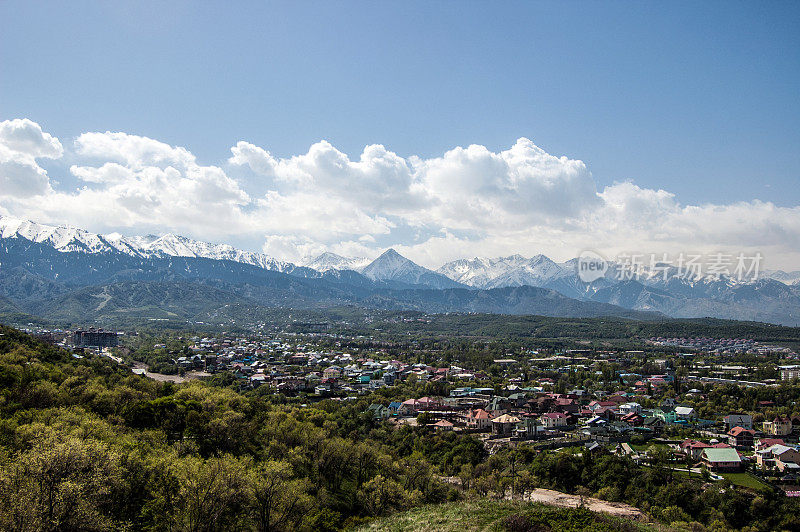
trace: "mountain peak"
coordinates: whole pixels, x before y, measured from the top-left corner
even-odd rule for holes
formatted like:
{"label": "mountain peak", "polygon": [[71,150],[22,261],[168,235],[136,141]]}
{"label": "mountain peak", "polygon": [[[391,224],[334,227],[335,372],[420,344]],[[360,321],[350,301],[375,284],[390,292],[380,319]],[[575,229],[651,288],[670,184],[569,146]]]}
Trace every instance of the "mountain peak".
{"label": "mountain peak", "polygon": [[396,257],[408,260],[410,260],[400,254],[395,250],[393,248],[389,248],[381,254],[379,258],[384,257],[390,257],[394,258]]}
{"label": "mountain peak", "polygon": [[344,259],[345,257],[329,251],[325,251],[315,258],[318,259],[327,258]]}
{"label": "mountain peak", "polygon": [[435,288],[450,288],[463,286],[445,276],[423,267],[404,257],[392,248],[383,253],[375,260],[361,270],[362,274],[373,280],[382,281],[392,281],[410,285],[423,285]]}
{"label": "mountain peak", "polygon": [[357,257],[353,258],[340,255],[329,251],[326,251],[315,257],[307,257],[301,261],[301,265],[311,268],[320,272],[325,272],[331,270],[353,270],[358,271],[371,261],[362,257]]}

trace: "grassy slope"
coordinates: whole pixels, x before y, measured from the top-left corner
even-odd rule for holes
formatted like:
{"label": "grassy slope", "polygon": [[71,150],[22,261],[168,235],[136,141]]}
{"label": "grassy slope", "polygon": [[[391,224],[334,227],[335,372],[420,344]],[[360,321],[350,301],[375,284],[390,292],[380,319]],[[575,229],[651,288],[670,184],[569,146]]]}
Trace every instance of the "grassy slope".
{"label": "grassy slope", "polygon": [[759,490],[769,488],[769,486],[752,475],[745,473],[722,473],[723,477],[735,485],[755,490]]}
{"label": "grassy slope", "polygon": [[509,516],[523,516],[527,521],[529,529],[554,532],[623,531],[637,532],[654,531],[664,531],[669,529],[660,525],[644,524],[633,521],[592,512],[584,509],[567,509],[514,501],[498,501],[482,499],[477,500],[420,507],[375,520],[357,530],[361,532],[416,532],[431,531],[454,532],[507,531],[506,520]]}

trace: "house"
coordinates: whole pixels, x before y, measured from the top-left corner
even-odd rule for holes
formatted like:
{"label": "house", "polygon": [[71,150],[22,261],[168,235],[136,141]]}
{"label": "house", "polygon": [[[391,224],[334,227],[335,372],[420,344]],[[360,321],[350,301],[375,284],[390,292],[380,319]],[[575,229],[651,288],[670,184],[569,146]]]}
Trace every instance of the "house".
{"label": "house", "polygon": [[511,435],[516,425],[521,420],[517,417],[506,414],[503,414],[491,420],[492,429],[492,433],[496,435]]}
{"label": "house", "polygon": [[623,404],[619,406],[620,413],[624,414],[628,414],[633,413],[640,414],[642,410],[641,404],[634,402],[629,402]]}
{"label": "house", "polygon": [[550,411],[555,403],[555,399],[547,395],[546,395],[531,399],[528,400],[526,406],[528,411],[532,413],[542,413]]}
{"label": "house", "polygon": [[340,367],[336,366],[332,366],[327,368],[323,371],[323,379],[335,379],[340,377],[342,371]]}
{"label": "house", "polygon": [[263,374],[257,374],[250,377],[250,382],[253,387],[257,387],[266,382],[266,376]]}
{"label": "house", "polygon": [[694,409],[694,408],[686,406],[677,406],[675,409],[675,415],[678,421],[684,421],[689,422],[696,421],[698,417]]}
{"label": "house", "polygon": [[435,410],[440,409],[442,405],[440,401],[434,398],[428,397],[423,397],[416,401],[418,410]]}
{"label": "house", "polygon": [[677,404],[675,399],[671,397],[668,397],[661,401],[660,405],[662,409],[674,409],[675,405]]}
{"label": "house", "polygon": [[589,419],[585,421],[585,425],[590,427],[594,427],[604,425],[602,424],[608,423],[606,419],[600,416],[594,416]]}
{"label": "house", "polygon": [[729,444],[733,447],[739,449],[745,449],[752,448],[754,444],[754,436],[755,432],[751,429],[746,429],[742,427],[735,427],[727,433],[729,437]]}
{"label": "house", "polygon": [[500,396],[493,396],[487,408],[488,412],[489,412],[494,416],[498,416],[504,414],[508,412],[512,406],[512,402],[508,399],[504,397]]}
{"label": "house", "polygon": [[785,381],[800,378],[800,365],[788,365],[784,366],[779,366],[781,380]]}
{"label": "house", "polygon": [[792,447],[778,444],[767,448],[756,453],[756,461],[761,469],[768,470],[776,469],[782,473],[797,473],[800,469],[800,451]]}
{"label": "house", "polygon": [[401,407],[402,403],[398,401],[394,401],[389,403],[388,408],[392,414],[394,414],[398,413],[399,408]]}
{"label": "house", "polygon": [[516,426],[513,432],[516,437],[526,440],[538,438],[539,430],[537,424],[537,418],[533,415],[528,415],[523,417],[519,423]]}
{"label": "house", "polygon": [[675,423],[677,420],[677,416],[675,410],[654,409],[653,416],[660,419],[665,423]]}
{"label": "house", "polygon": [[756,452],[766,449],[774,445],[785,445],[785,441],[780,438],[760,438],[756,443],[755,448]]}
{"label": "house", "polygon": [[514,407],[519,408],[524,407],[527,401],[527,396],[523,393],[514,393],[509,396],[508,399]]}
{"label": "house", "polygon": [[663,419],[656,417],[648,417],[644,419],[642,426],[651,429],[653,432],[653,434],[660,434],[663,430],[665,423]]}
{"label": "house", "polygon": [[564,427],[568,425],[567,424],[568,418],[566,414],[559,412],[544,413],[540,418],[542,425],[546,428]]}
{"label": "house", "polygon": [[773,436],[785,436],[791,434],[792,430],[792,422],[790,418],[786,417],[782,417],[778,416],[771,421],[764,421],[762,425],[763,431],[767,434]]}
{"label": "house", "polygon": [[486,411],[482,409],[477,409],[472,411],[469,411],[465,417],[465,422],[468,429],[483,430],[489,428],[491,425],[492,416]]}
{"label": "house", "polygon": [[624,393],[616,393],[611,395],[610,395],[605,399],[604,403],[613,403],[616,405],[621,405],[629,400]]}
{"label": "house", "polygon": [[701,460],[703,451],[706,449],[712,448],[712,446],[703,442],[696,441],[688,439],[683,442],[680,445],[681,450],[688,456],[690,456],[695,460]]}
{"label": "house", "polygon": [[586,450],[591,453],[594,452],[599,452],[605,449],[604,448],[604,447],[597,442],[595,441],[589,441],[591,442],[586,442],[584,445]]}
{"label": "house", "polygon": [[710,470],[717,471],[737,471],[741,469],[742,465],[741,457],[735,449],[729,448],[705,448],[702,453],[701,460]]}
{"label": "house", "polygon": [[409,399],[402,402],[398,409],[398,413],[402,415],[412,415],[418,412],[419,408],[418,401],[415,399]]}
{"label": "house", "polygon": [[446,420],[440,420],[432,425],[435,431],[439,432],[443,432],[452,431],[454,427],[453,423]]}
{"label": "house", "polygon": [[[323,383],[314,387],[314,394],[321,396],[326,396],[330,394],[332,390],[332,387],[330,383]],[[280,390],[284,383],[278,384],[278,389]]]}
{"label": "house", "polygon": [[618,403],[611,401],[601,401],[595,400],[589,403],[588,408],[594,412],[595,412],[601,409],[617,409]]}
{"label": "house", "polygon": [[767,470],[778,469],[781,473],[788,472],[797,473],[800,469],[800,451],[794,448],[779,444],[777,444],[756,453],[756,458],[758,466],[763,470]]}
{"label": "house", "polygon": [[386,419],[391,417],[392,413],[388,407],[378,404],[373,404],[368,407],[367,411],[371,413],[375,419]]}
{"label": "house", "polygon": [[634,412],[631,412],[624,415],[620,418],[620,421],[624,422],[632,426],[637,427],[642,426],[644,422],[644,418],[638,413]]}
{"label": "house", "polygon": [[561,397],[555,400],[554,409],[556,411],[562,412],[566,414],[572,414],[580,412],[580,405],[575,399],[563,397]]}
{"label": "house", "polygon": [[728,431],[734,427],[739,426],[748,429],[752,429],[752,416],[745,414],[729,414],[723,418],[725,426],[725,430]]}

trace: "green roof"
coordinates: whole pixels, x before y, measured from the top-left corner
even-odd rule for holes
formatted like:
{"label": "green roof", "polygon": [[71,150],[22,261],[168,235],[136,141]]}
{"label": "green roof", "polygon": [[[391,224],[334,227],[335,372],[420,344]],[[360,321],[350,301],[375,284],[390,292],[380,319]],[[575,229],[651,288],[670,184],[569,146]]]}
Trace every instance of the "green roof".
{"label": "green roof", "polygon": [[740,462],[741,458],[736,450],[732,448],[707,448],[702,451],[704,455],[710,462]]}

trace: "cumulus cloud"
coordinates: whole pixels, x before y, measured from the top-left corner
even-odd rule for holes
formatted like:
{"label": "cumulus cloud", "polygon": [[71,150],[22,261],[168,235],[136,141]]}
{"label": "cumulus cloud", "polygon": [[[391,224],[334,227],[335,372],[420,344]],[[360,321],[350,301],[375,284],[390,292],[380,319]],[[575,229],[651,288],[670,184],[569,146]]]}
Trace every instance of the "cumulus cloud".
{"label": "cumulus cloud", "polygon": [[[402,157],[380,144],[369,145],[354,159],[324,140],[311,145],[306,153],[283,158],[244,140],[233,146],[226,166],[203,165],[189,149],[122,132],[86,132],[71,144],[75,164],[68,170],[81,184],[72,188],[53,185],[36,159],[63,157],[62,143],[29,119],[0,122],[0,211],[46,222],[67,222],[94,230],[122,230],[129,233],[167,230],[210,240],[235,242],[290,261],[329,250],[345,256],[375,256],[390,246],[431,268],[458,257],[543,253],[561,261],[576,256],[582,249],[594,249],[611,255],[621,252],[762,251],[773,266],[798,267],[800,251],[800,206],[780,207],[768,202],[684,205],[669,191],[643,188],[630,181],[618,182],[599,190],[591,173],[583,161],[552,155],[524,137],[506,150],[494,152],[479,144],[454,148],[435,158]],[[230,175],[247,171],[259,177],[248,187]]]}
{"label": "cumulus cloud", "polygon": [[[87,185],[76,191],[57,193],[52,199],[68,205],[86,205],[99,198],[103,207],[115,211],[119,225],[130,226],[144,225],[176,228],[192,226],[197,230],[204,229],[220,236],[226,231],[235,231],[247,221],[242,209],[251,202],[249,195],[219,167],[198,164],[194,155],[185,148],[172,146],[149,138],[117,132],[83,133],[75,140],[75,153],[85,162],[97,161],[98,165],[72,165],[70,172]],[[90,206],[91,216],[98,216]],[[47,203],[44,208],[52,207]]]}
{"label": "cumulus cloud", "polygon": [[141,168],[150,166],[163,167],[171,166],[185,168],[196,164],[195,157],[186,149],[182,147],[174,147],[150,138],[123,133],[106,131],[105,133],[91,132],[80,135],[75,142],[76,153],[85,157],[117,162],[133,168]]}
{"label": "cumulus cloud", "polygon": [[354,161],[326,141],[321,141],[312,145],[307,153],[285,159],[278,159],[262,148],[240,140],[231,150],[230,164],[248,166],[258,174],[271,180],[273,185],[294,190],[312,190],[325,193],[326,197],[334,197],[358,202],[362,208],[383,214],[399,212],[407,212],[409,208],[419,207],[424,204],[424,200],[414,182],[414,174],[407,161],[382,145],[370,145],[365,147],[359,159]]}
{"label": "cumulus cloud", "polygon": [[63,154],[63,148],[59,140],[44,132],[38,124],[28,119],[14,119],[0,122],[0,144],[8,150],[29,156],[33,158],[49,158],[53,159],[60,158]]}
{"label": "cumulus cloud", "polygon": [[0,122],[0,196],[27,197],[42,195],[51,190],[49,178],[46,171],[37,163],[37,158],[57,159],[63,156],[63,148],[59,140],[47,133],[43,132],[39,125],[27,119],[15,119]]}

